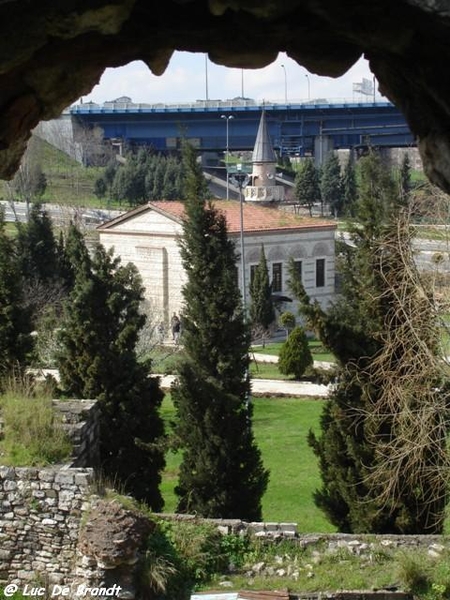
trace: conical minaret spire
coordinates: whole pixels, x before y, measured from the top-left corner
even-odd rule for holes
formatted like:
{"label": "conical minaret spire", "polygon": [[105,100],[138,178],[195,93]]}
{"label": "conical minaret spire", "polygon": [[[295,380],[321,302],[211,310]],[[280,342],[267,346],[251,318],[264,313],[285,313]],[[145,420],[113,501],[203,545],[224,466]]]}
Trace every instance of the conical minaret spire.
{"label": "conical minaret spire", "polygon": [[251,185],[247,185],[245,189],[245,200],[248,202],[255,202],[267,204],[278,203],[284,199],[284,187],[276,185],[276,163],[277,161],[270,137],[266,121],[265,110],[263,110],[261,116],[260,122],[253,152],[252,159],[253,166],[251,180]]}
{"label": "conical minaret spire", "polygon": [[265,112],[263,109],[261,117],[257,135],[253,152],[252,159],[253,163],[270,163],[276,164],[276,159],[269,133],[265,116]]}

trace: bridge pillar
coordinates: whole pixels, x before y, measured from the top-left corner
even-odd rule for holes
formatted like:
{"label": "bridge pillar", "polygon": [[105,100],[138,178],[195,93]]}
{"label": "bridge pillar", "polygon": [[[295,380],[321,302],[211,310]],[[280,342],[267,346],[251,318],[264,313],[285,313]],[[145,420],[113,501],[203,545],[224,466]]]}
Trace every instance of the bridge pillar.
{"label": "bridge pillar", "polygon": [[333,138],[330,136],[324,135],[320,135],[314,138],[314,152],[315,164],[318,168],[325,162],[328,154],[334,150]]}

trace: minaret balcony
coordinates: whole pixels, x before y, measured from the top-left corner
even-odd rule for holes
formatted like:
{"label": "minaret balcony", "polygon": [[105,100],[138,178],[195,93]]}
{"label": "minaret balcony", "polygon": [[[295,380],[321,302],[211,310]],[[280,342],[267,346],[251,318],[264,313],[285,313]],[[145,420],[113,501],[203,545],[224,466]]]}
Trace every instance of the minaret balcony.
{"label": "minaret balcony", "polygon": [[247,186],[244,190],[244,197],[245,201],[250,202],[280,202],[284,200],[284,188],[281,186],[271,186],[265,187],[251,186]]}

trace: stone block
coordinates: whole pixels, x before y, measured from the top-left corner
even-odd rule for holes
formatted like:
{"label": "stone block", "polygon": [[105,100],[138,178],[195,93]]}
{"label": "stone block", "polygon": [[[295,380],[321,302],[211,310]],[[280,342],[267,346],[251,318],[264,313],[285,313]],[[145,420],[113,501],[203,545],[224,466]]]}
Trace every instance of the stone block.
{"label": "stone block", "polygon": [[264,523],[258,522],[253,522],[249,524],[249,531],[256,534],[256,533],[265,532],[265,527]]}
{"label": "stone block", "polygon": [[19,570],[17,574],[19,579],[22,581],[29,581],[33,580],[35,576],[35,572],[34,571],[24,570]]}
{"label": "stone block", "polygon": [[87,486],[91,484],[92,482],[92,471],[90,472],[81,472],[75,473],[75,484],[79,486]]}
{"label": "stone block", "polygon": [[72,490],[61,490],[59,494],[59,501],[62,502],[69,502],[74,499],[75,495],[74,491]]}
{"label": "stone block", "polygon": [[58,483],[62,485],[74,485],[75,475],[72,471],[67,470],[60,470],[55,476],[55,483]]}
{"label": "stone block", "polygon": [[52,483],[55,479],[55,471],[52,469],[44,469],[46,470],[41,470],[38,475],[38,479],[44,482]]}
{"label": "stone block", "polygon": [[17,489],[17,482],[14,480],[5,480],[3,483],[3,490],[7,492],[14,491]]}
{"label": "stone block", "polygon": [[39,471],[37,468],[29,467],[16,467],[16,477],[23,481],[26,480],[34,480],[38,478]]}
{"label": "stone block", "polygon": [[9,479],[7,480],[15,479],[15,469],[12,467],[0,466],[0,479]]}
{"label": "stone block", "polygon": [[32,491],[32,496],[35,498],[43,499],[46,495],[45,491],[39,490],[40,489],[36,489]]}
{"label": "stone block", "polygon": [[297,523],[280,523],[279,527],[282,534],[291,537],[297,535]]}

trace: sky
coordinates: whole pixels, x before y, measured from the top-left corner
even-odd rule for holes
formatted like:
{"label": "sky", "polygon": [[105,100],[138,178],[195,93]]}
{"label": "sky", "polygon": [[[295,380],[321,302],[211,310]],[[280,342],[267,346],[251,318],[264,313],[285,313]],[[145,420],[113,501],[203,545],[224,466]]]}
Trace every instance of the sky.
{"label": "sky", "polygon": [[[100,104],[126,95],[136,103],[184,103],[199,100],[225,100],[243,96],[259,101],[284,102],[287,97],[288,102],[305,101],[316,99],[359,101],[373,100],[373,95],[367,96],[353,92],[353,83],[362,83],[363,77],[373,83],[373,76],[366,61],[361,58],[344,76],[335,79],[312,74],[281,52],[276,61],[264,68],[255,70],[229,68],[217,65],[206,59],[206,54],[181,52],[175,52],[163,76],[154,76],[143,62],[137,61],[116,69],[106,69],[98,84],[93,89],[89,95],[83,96],[83,102],[95,102]],[[382,99],[377,89],[375,99]]]}

